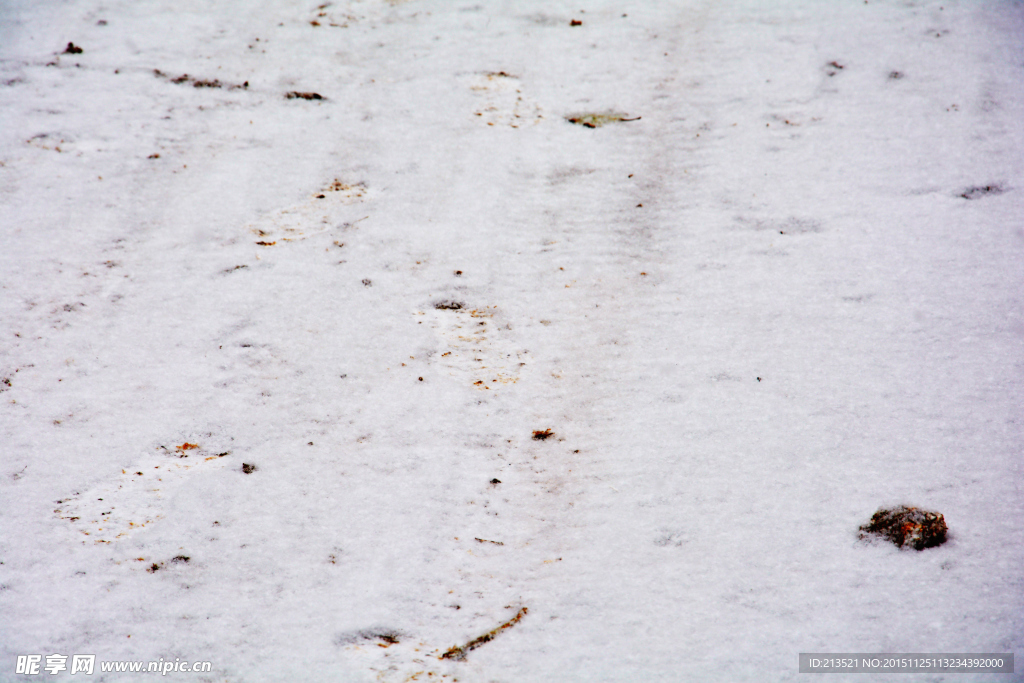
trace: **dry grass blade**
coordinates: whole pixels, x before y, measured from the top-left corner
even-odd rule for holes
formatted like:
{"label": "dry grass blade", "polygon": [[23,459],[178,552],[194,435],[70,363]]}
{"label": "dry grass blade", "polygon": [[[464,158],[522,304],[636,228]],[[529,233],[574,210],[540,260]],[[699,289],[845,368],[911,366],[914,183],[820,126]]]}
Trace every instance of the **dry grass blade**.
{"label": "dry grass blade", "polygon": [[642,117],[627,118],[626,114],[614,112],[608,112],[606,113],[588,113],[565,117],[568,122],[590,128],[595,128],[603,126],[610,123],[619,122],[626,122],[639,120]]}
{"label": "dry grass blade", "polygon": [[456,646],[451,648],[440,657],[443,659],[464,660],[470,651],[492,640],[501,632],[513,626],[520,621],[522,617],[526,615],[528,611],[527,607],[522,607],[513,618],[502,624],[489,632],[474,639],[462,646]]}

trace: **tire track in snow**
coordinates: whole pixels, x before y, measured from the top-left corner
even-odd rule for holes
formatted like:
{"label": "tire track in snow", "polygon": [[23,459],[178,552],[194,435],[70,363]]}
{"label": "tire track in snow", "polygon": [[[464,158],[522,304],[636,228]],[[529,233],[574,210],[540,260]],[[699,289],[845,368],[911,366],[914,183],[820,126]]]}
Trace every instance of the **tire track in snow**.
{"label": "tire track in snow", "polygon": [[[629,174],[636,169],[631,160],[649,144],[634,123],[588,131],[551,116],[526,129],[500,131],[496,126],[469,134],[466,144],[431,159],[431,175],[421,175],[414,191],[424,198],[424,219],[449,228],[431,244],[432,262],[466,270],[454,298],[479,311],[498,310],[505,325],[488,326],[488,344],[474,344],[474,318],[469,313],[447,310],[421,311],[442,342],[433,358],[464,387],[467,406],[459,430],[482,447],[469,448],[465,455],[485,463],[500,455],[505,461],[498,485],[481,481],[477,496],[479,516],[467,518],[468,529],[449,542],[460,558],[449,565],[456,574],[448,604],[462,605],[458,611],[438,615],[450,640],[425,641],[413,634],[409,642],[360,650],[385,680],[404,680],[397,672],[416,673],[424,642],[436,653],[471,638],[487,624],[499,622],[507,604],[518,601],[529,607],[531,616],[517,636],[554,643],[568,636],[558,615],[567,605],[533,604],[530,595],[559,595],[576,582],[574,571],[599,571],[588,564],[594,527],[598,527],[614,483],[616,454],[607,452],[632,397],[622,397],[614,375],[629,361],[634,328],[644,326],[642,266],[657,257],[657,242],[634,239],[651,231],[636,217]],[[498,391],[479,388],[477,374],[528,349],[524,371]],[[587,62],[587,54],[567,58],[563,74],[574,70],[584,85],[573,90],[595,96],[608,76]],[[549,76],[536,73],[516,78],[515,90],[550,93],[553,82],[535,83]],[[511,79],[493,74],[477,95],[500,99]],[[522,38],[540,53],[550,51],[554,34]],[[578,103],[540,103],[542,111],[577,111]],[[551,428],[556,436],[548,441],[533,441],[531,432]],[[522,145],[525,154],[508,156],[509,145]],[[477,537],[505,542],[501,547],[472,540]],[[614,72],[628,71],[628,65],[605,65]],[[501,518],[488,517],[488,510],[501,511]],[[624,248],[622,234],[634,241]],[[603,491],[593,502],[590,491]],[[473,656],[460,667],[473,667]]]}
{"label": "tire track in snow", "polygon": [[[647,264],[664,259],[654,229],[635,212],[635,185],[626,178],[656,145],[642,130],[611,126],[601,130],[588,130],[547,118],[534,135],[516,142],[544,150],[516,158],[512,173],[508,163],[484,164],[508,143],[476,136],[443,159],[435,159],[431,175],[444,180],[416,188],[431,201],[430,221],[455,226],[472,221],[480,232],[473,234],[453,228],[461,243],[444,234],[433,246],[434,260],[467,270],[456,298],[477,311],[498,310],[507,326],[490,327],[486,342],[472,330],[482,322],[469,312],[447,310],[419,311],[443,342],[434,358],[464,388],[464,398],[477,404],[460,422],[462,429],[484,447],[470,448],[465,455],[484,462],[498,455],[505,460],[499,483],[478,488],[479,516],[466,518],[467,530],[449,542],[460,554],[448,565],[455,574],[447,606],[460,609],[433,617],[446,626],[430,628],[436,639],[412,633],[408,643],[349,646],[381,680],[407,680],[418,674],[484,675],[472,661],[431,663],[450,646],[469,640],[488,623],[498,623],[511,602],[529,606],[530,614],[516,637],[529,639],[490,647],[524,648],[524,643],[553,643],[572,637],[565,629],[589,628],[562,614],[573,609],[572,600],[537,604],[532,595],[570,595],[602,568],[594,565],[594,542],[600,542],[622,460],[608,446],[620,443],[633,418],[635,388],[624,396],[615,376],[633,363],[635,331],[645,325],[645,296],[656,275],[640,275]],[[525,372],[496,392],[475,373],[512,359],[529,348]],[[512,207],[493,193],[498,188],[524,202]],[[551,428],[555,438],[535,442],[531,432]],[[487,518],[488,510],[500,510],[501,518]],[[515,370],[506,366],[493,379]]]}

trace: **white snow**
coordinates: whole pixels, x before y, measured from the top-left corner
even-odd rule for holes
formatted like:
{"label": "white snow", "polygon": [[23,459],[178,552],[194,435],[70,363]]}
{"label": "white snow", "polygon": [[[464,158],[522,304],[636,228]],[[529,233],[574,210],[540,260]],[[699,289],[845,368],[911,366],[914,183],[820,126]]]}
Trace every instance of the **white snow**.
{"label": "white snow", "polygon": [[[798,652],[1017,652],[1024,650],[1024,354],[1024,7],[1018,2],[927,0],[731,2],[342,0],[331,3],[14,0],[0,8],[0,375],[0,505],[0,680],[78,680],[81,675],[15,676],[18,654],[97,654],[97,660],[212,661],[212,674],[170,673],[169,679],[203,681],[797,681]],[[907,503],[944,513],[951,540],[921,553],[858,540],[857,530],[880,506]],[[508,622],[524,606],[529,613],[459,661],[439,656]],[[873,680],[1023,680],[1012,675],[886,675]],[[642,118],[590,129],[565,120],[593,112]],[[96,671],[92,681],[144,680]]]}

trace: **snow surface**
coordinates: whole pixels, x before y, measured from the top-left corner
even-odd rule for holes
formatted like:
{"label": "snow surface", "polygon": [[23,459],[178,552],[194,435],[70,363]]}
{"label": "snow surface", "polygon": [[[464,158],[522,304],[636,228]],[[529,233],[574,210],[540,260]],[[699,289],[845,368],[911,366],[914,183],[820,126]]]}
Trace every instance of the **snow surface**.
{"label": "snow surface", "polygon": [[[193,0],[9,0],[0,11],[0,378],[0,535],[0,680],[78,680],[81,676],[14,676],[17,654],[93,653],[101,660],[211,660],[214,674],[170,674],[189,681],[797,681],[798,652],[1024,652],[1024,354],[1024,6],[1015,1],[893,0],[830,2],[383,0],[204,2]],[[921,553],[857,540],[857,530],[880,506],[907,503],[944,513],[951,540]],[[523,606],[529,613],[460,661],[438,657],[511,620]],[[1024,680],[1020,675],[885,675],[872,680]],[[595,112],[642,118],[591,129],[565,120]]]}

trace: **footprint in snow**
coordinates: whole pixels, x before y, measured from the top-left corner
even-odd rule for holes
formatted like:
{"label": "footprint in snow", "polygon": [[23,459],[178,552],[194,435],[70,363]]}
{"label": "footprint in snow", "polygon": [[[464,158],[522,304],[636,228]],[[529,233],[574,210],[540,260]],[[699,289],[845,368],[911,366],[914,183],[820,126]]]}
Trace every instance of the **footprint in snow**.
{"label": "footprint in snow", "polygon": [[350,206],[366,202],[372,193],[364,183],[348,184],[336,179],[325,187],[312,193],[309,199],[292,206],[268,213],[245,227],[254,237],[254,243],[260,247],[280,246],[288,242],[297,241],[338,228],[351,227],[366,216],[354,216]]}
{"label": "footprint in snow", "polygon": [[191,477],[231,465],[228,451],[208,450],[193,442],[186,441],[176,446],[163,446],[135,460],[130,468],[123,469],[81,493],[77,492],[56,502],[54,513],[68,524],[69,529],[82,535],[83,542],[103,543],[110,544],[125,538],[163,519],[165,505],[175,492]]}
{"label": "footprint in snow", "polygon": [[491,392],[518,381],[527,362],[528,353],[516,346],[507,326],[501,324],[500,315],[496,307],[473,308],[456,301],[439,301],[426,311],[417,311],[416,315],[433,331],[438,339],[441,352],[437,360],[447,373],[461,383],[480,391]]}

